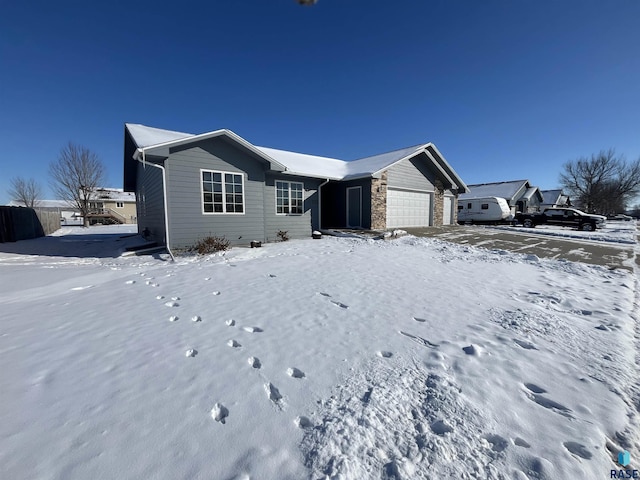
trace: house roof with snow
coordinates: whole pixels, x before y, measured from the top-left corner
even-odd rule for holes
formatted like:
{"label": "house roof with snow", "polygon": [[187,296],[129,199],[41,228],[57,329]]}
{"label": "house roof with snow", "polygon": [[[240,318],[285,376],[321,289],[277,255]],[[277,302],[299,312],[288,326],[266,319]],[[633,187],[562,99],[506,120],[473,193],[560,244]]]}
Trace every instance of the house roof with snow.
{"label": "house roof with snow", "polygon": [[531,199],[535,196],[542,202],[542,195],[538,187],[530,185],[529,180],[515,180],[513,181],[497,182],[480,184],[468,185],[470,192],[460,195],[460,200],[477,198],[496,197],[504,198],[511,203],[521,198]]}
{"label": "house roof with snow", "polygon": [[132,192],[126,192],[122,189],[116,188],[108,188],[100,187],[95,189],[94,194],[93,192],[92,200],[99,200],[116,202],[136,202],[135,194]]}
{"label": "house roof with snow", "polygon": [[253,145],[230,130],[222,129],[198,135],[167,130],[128,123],[124,125],[137,147],[133,158],[139,160],[146,154],[160,154],[167,153],[169,148],[216,137],[224,136],[270,163],[274,169],[287,174],[334,180],[345,180],[379,176],[384,170],[401,161],[424,153],[435,167],[454,187],[463,192],[468,190],[466,185],[432,143],[427,143],[350,161]]}
{"label": "house roof with snow", "polygon": [[561,189],[556,189],[554,190],[545,190],[541,191],[543,198],[543,204],[548,205],[566,205],[569,201],[569,196],[564,194]]}

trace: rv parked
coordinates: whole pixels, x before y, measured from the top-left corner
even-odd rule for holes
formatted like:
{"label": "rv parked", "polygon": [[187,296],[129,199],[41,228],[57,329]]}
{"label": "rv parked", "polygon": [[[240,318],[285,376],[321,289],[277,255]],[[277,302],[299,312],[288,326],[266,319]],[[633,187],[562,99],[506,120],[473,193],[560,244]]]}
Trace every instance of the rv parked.
{"label": "rv parked", "polygon": [[507,202],[504,198],[496,197],[483,197],[481,198],[474,198],[459,200],[458,205],[458,223],[464,224],[473,223],[507,223],[512,221],[513,216]]}

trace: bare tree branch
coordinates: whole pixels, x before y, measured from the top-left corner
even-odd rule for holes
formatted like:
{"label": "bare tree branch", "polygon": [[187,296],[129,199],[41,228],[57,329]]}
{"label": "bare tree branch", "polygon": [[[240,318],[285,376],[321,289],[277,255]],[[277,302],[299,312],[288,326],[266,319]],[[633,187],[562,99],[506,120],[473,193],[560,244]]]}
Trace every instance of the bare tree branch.
{"label": "bare tree branch", "polygon": [[640,193],[640,159],[635,162],[627,163],[624,158],[616,155],[613,148],[588,157],[584,157],[563,164],[564,171],[560,175],[560,181],[573,197],[581,202],[584,209],[591,213],[611,214],[623,211],[627,203]]}
{"label": "bare tree branch", "polygon": [[51,187],[58,198],[65,200],[79,210],[84,220],[84,225],[88,226],[88,215],[90,211],[90,201],[97,187],[103,183],[105,175],[104,165],[97,155],[85,147],[70,143],[61,149],[58,159],[50,164]]}
{"label": "bare tree branch", "polygon": [[8,192],[12,199],[24,204],[24,206],[32,208],[36,207],[42,195],[42,187],[32,178],[26,179],[22,177],[15,177],[10,180],[11,186]]}

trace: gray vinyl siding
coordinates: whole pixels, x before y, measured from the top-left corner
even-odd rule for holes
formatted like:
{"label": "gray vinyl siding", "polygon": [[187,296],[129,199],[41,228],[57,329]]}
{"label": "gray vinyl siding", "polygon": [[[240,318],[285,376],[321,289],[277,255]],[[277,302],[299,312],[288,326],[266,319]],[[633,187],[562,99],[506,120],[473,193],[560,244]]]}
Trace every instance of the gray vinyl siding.
{"label": "gray vinyl siding", "polygon": [[387,184],[389,188],[399,188],[412,189],[432,192],[435,188],[433,183],[437,177],[434,171],[428,165],[429,160],[422,154],[407,160],[404,160],[390,167],[387,172]]}
{"label": "gray vinyl siding", "polygon": [[[265,239],[267,242],[278,240],[277,231],[286,231],[290,238],[306,238],[310,237],[313,230],[319,228],[317,216],[318,208],[318,197],[317,190],[318,186],[321,182],[318,180],[300,177],[267,175],[265,184],[264,195],[265,221]],[[302,215],[280,215],[276,214],[276,193],[275,184],[276,180],[281,181],[302,183],[304,187],[304,206]]]}
{"label": "gray vinyl siding", "polygon": [[[246,245],[253,240],[264,241],[264,186],[266,163],[242,151],[219,138],[213,138],[172,152],[165,163],[167,170],[169,213],[169,223],[171,231],[171,245],[176,248],[184,248],[192,246],[199,239],[209,236],[225,237],[234,245]],[[243,190],[245,210],[243,214],[204,214],[202,202],[201,169],[237,173],[243,176],[244,189]]]}
{"label": "gray vinyl siding", "polygon": [[150,233],[150,239],[162,245],[166,244],[165,233],[164,202],[162,179],[162,170],[149,164],[145,165],[138,162],[136,179],[137,179],[136,199],[138,231],[141,233],[147,228]]}

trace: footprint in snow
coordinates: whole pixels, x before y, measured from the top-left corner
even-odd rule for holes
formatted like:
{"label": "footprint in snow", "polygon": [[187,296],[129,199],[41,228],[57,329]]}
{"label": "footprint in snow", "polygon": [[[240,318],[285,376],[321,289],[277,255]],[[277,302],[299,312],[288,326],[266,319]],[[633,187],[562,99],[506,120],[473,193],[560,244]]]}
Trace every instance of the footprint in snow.
{"label": "footprint in snow", "polygon": [[176,301],[180,300],[180,297],[176,296],[170,298],[174,301]]}
{"label": "footprint in snow", "polygon": [[437,348],[439,345],[431,342],[419,336],[408,333],[403,331],[399,331],[399,333],[405,336],[422,346],[432,348]]}
{"label": "footprint in snow", "polygon": [[282,403],[283,397],[279,391],[280,390],[271,383],[269,383],[264,385],[264,387],[269,399],[277,408],[282,409],[283,407]]}
{"label": "footprint in snow", "polygon": [[287,374],[291,377],[295,378],[300,379],[305,377],[305,373],[299,369],[294,367],[287,369]]}
{"label": "footprint in snow", "polygon": [[534,393],[539,394],[543,394],[548,392],[544,389],[545,388],[540,387],[535,384],[531,383],[528,383],[524,384],[527,389]]}
{"label": "footprint in snow", "polygon": [[163,295],[160,295],[156,296],[156,298],[157,300],[161,300],[165,298]]}
{"label": "footprint in snow", "polygon": [[272,278],[276,278],[276,275],[272,274],[269,274],[269,277]]}
{"label": "footprint in snow", "polygon": [[326,297],[331,297],[331,295],[327,293],[323,292],[318,292],[318,294]]}
{"label": "footprint in snow", "polygon": [[205,281],[207,281],[211,280],[211,277],[208,277],[204,278]]}
{"label": "footprint in snow", "polygon": [[228,341],[227,344],[230,347],[237,348],[241,347],[241,344],[235,340],[232,339]]}
{"label": "footprint in snow", "polygon": [[378,356],[385,358],[389,358],[393,356],[393,353],[388,351],[380,351],[376,354],[378,354]]}
{"label": "footprint in snow", "polygon": [[174,301],[170,301],[165,303],[165,306],[170,307],[177,307],[180,305],[176,302]]}
{"label": "footprint in snow", "polygon": [[264,331],[261,328],[257,327],[243,327],[243,330],[250,333],[260,333]]}
{"label": "footprint in snow", "polygon": [[262,365],[260,361],[257,357],[250,357],[248,360],[248,362],[252,367],[256,369],[260,369]]}
{"label": "footprint in snow", "polygon": [[423,323],[426,322],[426,319],[417,317],[413,317],[413,320],[417,322]]}
{"label": "footprint in snow", "polygon": [[136,283],[135,280],[129,280],[124,283],[130,285],[132,284],[135,284]]}
{"label": "footprint in snow", "polygon": [[227,326],[231,326],[229,327],[235,326],[236,322],[234,321],[236,320],[230,319],[225,322]]}
{"label": "footprint in snow", "polygon": [[497,452],[501,452],[505,450],[509,445],[509,441],[505,438],[499,435],[495,434],[491,434],[484,437],[492,446],[492,450]]}
{"label": "footprint in snow", "polygon": [[170,318],[169,316],[169,321],[172,322],[174,322],[178,320],[178,316],[171,316]]}
{"label": "footprint in snow", "polygon": [[529,342],[523,341],[517,339],[513,339],[516,344],[522,348],[530,350],[537,350],[537,348],[536,346]]}
{"label": "footprint in snow", "polygon": [[202,320],[200,316],[196,315],[191,318],[192,322],[201,322]]}
{"label": "footprint in snow", "polygon": [[211,411],[211,415],[213,419],[217,422],[224,424],[226,423],[226,419],[229,415],[229,410],[223,405],[219,403],[216,403]]}
{"label": "footprint in snow", "polygon": [[431,431],[437,435],[443,436],[447,433],[453,432],[453,428],[444,420],[437,420],[430,425]]}
{"label": "footprint in snow", "polygon": [[584,459],[588,460],[592,458],[592,453],[583,445],[579,443],[570,441],[571,442],[564,442],[563,445],[569,452],[575,455]]}
{"label": "footprint in snow", "polygon": [[530,448],[531,446],[530,444],[523,439],[519,437],[517,437],[514,439],[514,443],[517,447],[518,446],[525,448]]}
{"label": "footprint in snow", "polygon": [[349,308],[348,305],[342,303],[337,301],[331,300],[331,303],[343,309],[347,309]]}
{"label": "footprint in snow", "polygon": [[213,290],[212,295],[216,296],[220,295],[220,291],[214,291]]}
{"label": "footprint in snow", "polygon": [[313,427],[313,425],[310,419],[304,416],[300,416],[296,418],[294,422],[296,426],[302,429],[305,429]]}
{"label": "footprint in snow", "polygon": [[197,354],[198,353],[197,350],[193,349],[190,349],[186,351],[185,356],[188,357],[195,357]]}

